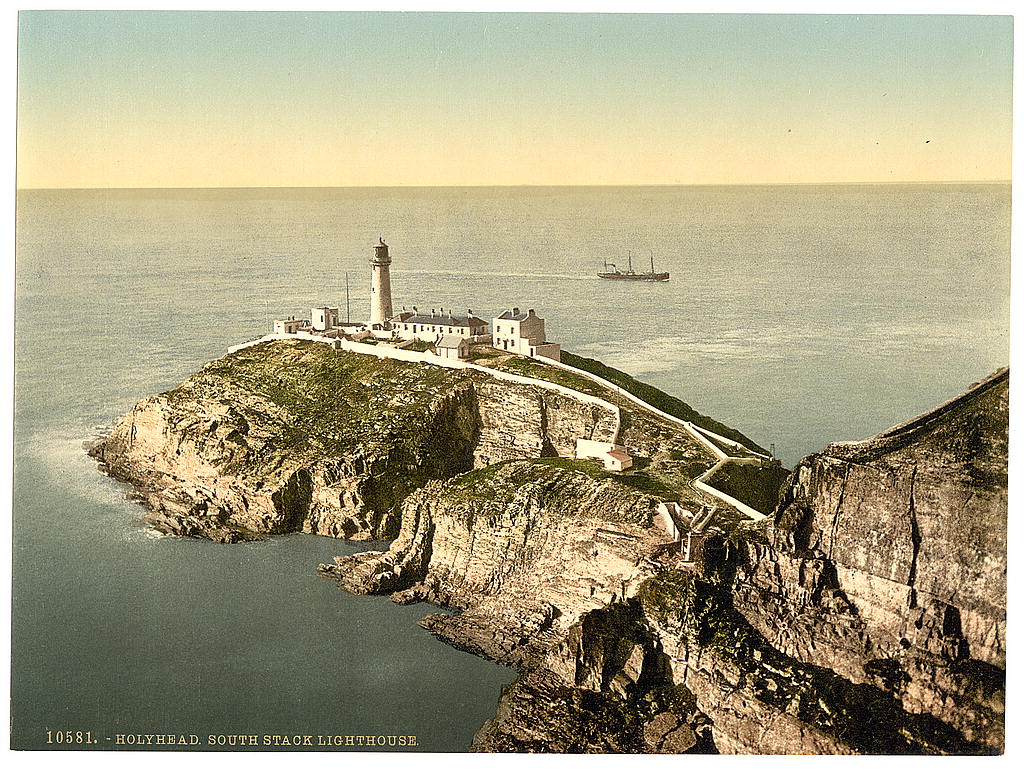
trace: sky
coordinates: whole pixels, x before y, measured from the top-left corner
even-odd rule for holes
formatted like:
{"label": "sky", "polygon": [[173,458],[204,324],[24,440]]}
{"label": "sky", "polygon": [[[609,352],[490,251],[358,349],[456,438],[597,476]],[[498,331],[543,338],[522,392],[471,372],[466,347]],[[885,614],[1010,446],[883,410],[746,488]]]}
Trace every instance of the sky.
{"label": "sky", "polygon": [[31,11],[18,14],[18,188],[140,187],[730,184],[1009,180],[1011,163],[1012,17],[1005,16],[496,14],[87,11]]}

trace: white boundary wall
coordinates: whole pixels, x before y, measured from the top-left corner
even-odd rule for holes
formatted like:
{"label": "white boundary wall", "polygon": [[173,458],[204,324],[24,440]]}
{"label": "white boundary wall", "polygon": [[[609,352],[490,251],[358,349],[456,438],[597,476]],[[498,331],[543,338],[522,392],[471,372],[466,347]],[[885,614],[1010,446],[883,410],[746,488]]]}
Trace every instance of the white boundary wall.
{"label": "white boundary wall", "polygon": [[[608,388],[645,409],[663,418],[681,426],[720,461],[692,481],[695,487],[728,504],[755,521],[763,520],[768,516],[705,483],[726,461],[741,464],[756,464],[771,457],[752,451],[741,444],[667,413],[651,405],[615,384],[587,371],[538,355],[537,359],[547,364],[573,372],[588,378]],[[709,439],[709,436],[733,448],[743,450],[757,457],[732,457]]]}
{"label": "white boundary wall", "polygon": [[731,447],[743,450],[760,458],[768,459],[768,456],[748,449],[739,442],[729,439],[654,407],[621,387],[601,377],[589,372],[543,356],[537,356],[536,359],[545,363],[586,377],[614,391],[645,409],[665,419],[683,427],[699,442],[720,459],[732,458],[714,443],[709,440],[708,435]]}
{"label": "white boundary wall", "polygon": [[293,333],[295,334],[279,333],[271,333],[260,338],[229,347],[227,351],[233,353],[265,342],[281,340],[305,340],[326,343],[332,346],[332,348],[341,348],[339,345],[341,339],[319,336],[303,332]]}
{"label": "white boundary wall", "polygon": [[766,514],[762,513],[704,482],[710,478],[723,466],[728,463],[741,464],[760,464],[760,459],[745,458],[730,458],[722,459],[699,476],[693,480],[693,485],[703,491],[729,504],[742,513],[755,521],[761,521],[768,517]]}

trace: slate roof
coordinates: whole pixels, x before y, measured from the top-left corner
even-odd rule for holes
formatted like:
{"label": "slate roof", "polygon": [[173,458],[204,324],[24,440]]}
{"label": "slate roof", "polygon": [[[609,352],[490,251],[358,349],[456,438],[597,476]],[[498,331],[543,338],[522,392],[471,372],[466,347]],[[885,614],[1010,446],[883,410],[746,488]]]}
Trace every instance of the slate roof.
{"label": "slate roof", "polygon": [[446,325],[446,326],[473,327],[486,326],[486,321],[474,316],[433,315],[427,314],[416,314],[403,321],[409,324]]}
{"label": "slate roof", "polygon": [[444,348],[449,349],[458,349],[459,347],[465,339],[463,337],[455,335],[443,335],[435,346],[438,349]]}
{"label": "slate roof", "polygon": [[513,311],[507,310],[497,317],[497,318],[517,321],[521,321],[527,319],[529,315],[529,312],[525,313],[513,314]]}

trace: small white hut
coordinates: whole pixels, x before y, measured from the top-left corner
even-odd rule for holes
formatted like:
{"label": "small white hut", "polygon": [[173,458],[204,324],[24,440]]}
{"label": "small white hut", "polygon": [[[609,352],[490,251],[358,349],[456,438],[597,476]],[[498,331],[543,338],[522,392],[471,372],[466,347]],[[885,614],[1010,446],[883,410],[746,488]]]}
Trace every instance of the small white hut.
{"label": "small white hut", "polygon": [[632,459],[623,445],[612,443],[595,441],[579,438],[576,445],[576,458],[594,460],[602,462],[606,470],[621,471],[632,467]]}
{"label": "small white hut", "polygon": [[443,335],[438,340],[434,347],[435,351],[440,358],[458,360],[465,359],[469,356],[470,350],[470,345],[467,339],[463,337],[455,335]]}

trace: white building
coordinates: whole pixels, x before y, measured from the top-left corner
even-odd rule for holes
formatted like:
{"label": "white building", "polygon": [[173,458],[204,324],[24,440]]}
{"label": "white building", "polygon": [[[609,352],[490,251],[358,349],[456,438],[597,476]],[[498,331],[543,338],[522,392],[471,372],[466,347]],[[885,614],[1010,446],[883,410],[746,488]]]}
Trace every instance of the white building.
{"label": "white building", "polygon": [[546,341],[544,320],[536,315],[534,309],[529,309],[524,315],[517,306],[492,319],[492,340],[495,348],[526,356],[541,356],[560,361],[560,345]]}
{"label": "white building", "polygon": [[325,331],[339,326],[340,318],[338,307],[316,307],[311,309],[311,324],[314,330]]}
{"label": "white building", "polygon": [[273,332],[276,334],[287,334],[292,335],[296,333],[302,328],[310,327],[310,320],[300,320],[290,316],[288,319],[274,320]]}
{"label": "white building", "polygon": [[607,470],[622,471],[632,467],[632,459],[623,445],[612,443],[595,441],[579,438],[576,445],[576,458],[600,461]]}
{"label": "white building", "polygon": [[398,337],[405,340],[414,339],[435,342],[440,335],[454,335],[466,338],[485,335],[487,331],[487,322],[469,312],[465,315],[455,315],[449,310],[446,314],[442,308],[441,314],[432,309],[430,314],[415,313],[394,324]]}
{"label": "white building", "polygon": [[458,314],[449,309],[432,309],[428,315],[416,309],[395,314],[392,306],[389,248],[381,237],[369,262],[371,270],[370,316],[366,324],[341,321],[338,307],[322,306],[311,309],[311,320],[298,320],[293,317],[274,321],[273,332],[278,335],[314,335],[330,338],[371,337],[384,340],[418,340],[436,344],[445,336],[466,339],[465,346],[447,346],[442,356],[466,357],[465,347],[474,342],[488,342],[500,350],[530,357],[543,356],[560,362],[560,345],[546,340],[544,320],[531,309],[524,314],[516,307],[493,319],[493,329],[489,335],[487,321],[473,314],[471,309],[464,314]]}
{"label": "white building", "polygon": [[443,335],[434,346],[435,351],[440,358],[449,359],[465,359],[469,356],[470,350],[470,345],[468,339],[455,335]]}

